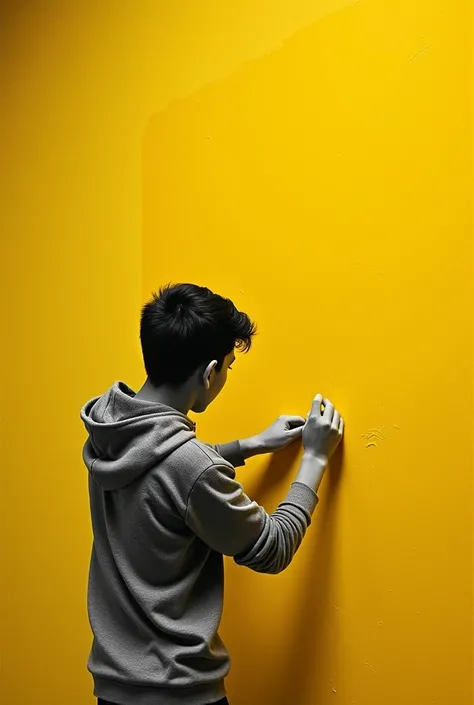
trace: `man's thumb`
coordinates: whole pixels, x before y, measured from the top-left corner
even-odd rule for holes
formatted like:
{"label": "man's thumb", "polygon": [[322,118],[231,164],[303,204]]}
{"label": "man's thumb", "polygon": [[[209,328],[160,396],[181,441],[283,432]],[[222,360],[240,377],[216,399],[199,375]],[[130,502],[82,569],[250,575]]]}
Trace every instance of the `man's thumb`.
{"label": "man's thumb", "polygon": [[297,438],[301,436],[303,431],[304,425],[301,425],[290,429],[286,432],[289,437],[293,439]]}

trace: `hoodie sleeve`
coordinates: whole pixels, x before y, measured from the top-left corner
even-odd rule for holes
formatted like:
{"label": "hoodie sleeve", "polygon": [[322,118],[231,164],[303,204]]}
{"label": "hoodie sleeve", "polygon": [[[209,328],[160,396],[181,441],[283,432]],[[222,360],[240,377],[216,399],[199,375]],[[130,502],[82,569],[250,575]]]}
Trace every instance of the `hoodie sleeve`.
{"label": "hoodie sleeve", "polygon": [[242,452],[239,440],[223,444],[218,445],[208,444],[203,444],[212,449],[225,460],[235,467],[240,467],[245,465],[245,458]]}
{"label": "hoodie sleeve", "polygon": [[233,478],[233,469],[224,465],[213,465],[203,472],[193,486],[188,499],[186,514],[186,522],[193,532],[214,550],[234,558],[237,563],[263,573],[279,573],[289,565],[299,546],[311,521],[311,517],[318,500],[316,494],[306,485],[296,482],[292,484],[285,499],[272,514],[267,514],[263,508],[245,494],[241,485]]}

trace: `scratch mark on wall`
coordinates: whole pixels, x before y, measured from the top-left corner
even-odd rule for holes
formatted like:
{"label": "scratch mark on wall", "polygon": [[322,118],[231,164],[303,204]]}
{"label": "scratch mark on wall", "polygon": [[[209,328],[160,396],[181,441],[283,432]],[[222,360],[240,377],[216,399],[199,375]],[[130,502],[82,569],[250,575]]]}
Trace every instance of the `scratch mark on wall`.
{"label": "scratch mark on wall", "polygon": [[423,47],[416,52],[409,58],[407,63],[410,63],[420,55],[423,53],[425,53],[427,51],[431,48],[431,45],[427,45]]}
{"label": "scratch mark on wall", "polygon": [[378,442],[385,440],[385,436],[383,432],[378,429],[370,429],[360,436],[366,440],[366,448],[378,448]]}
{"label": "scratch mark on wall", "polygon": [[370,429],[366,432],[361,436],[367,440],[371,440],[372,438],[376,438],[379,440],[384,440],[385,436],[381,430],[377,429]]}

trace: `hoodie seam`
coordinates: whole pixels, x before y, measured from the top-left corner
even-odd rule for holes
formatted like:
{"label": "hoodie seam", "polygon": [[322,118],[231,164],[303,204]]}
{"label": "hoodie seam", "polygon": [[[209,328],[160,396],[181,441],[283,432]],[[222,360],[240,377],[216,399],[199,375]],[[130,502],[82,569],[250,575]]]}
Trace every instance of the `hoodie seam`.
{"label": "hoodie seam", "polygon": [[94,473],[94,468],[96,461],[97,463],[98,457],[95,457],[92,462],[90,467],[90,471],[93,476]]}
{"label": "hoodie seam", "polygon": [[90,467],[90,474],[94,480],[96,482],[100,482],[95,478],[94,467],[96,463],[99,459],[99,457],[97,457],[93,459],[93,460]]}
{"label": "hoodie seam", "polygon": [[[219,457],[221,462],[215,460],[207,450],[211,446],[202,445],[195,437],[188,442],[194,443],[193,444],[196,448],[202,452],[213,465],[222,465],[230,467],[234,469],[232,464],[227,461],[223,458]],[[218,455],[217,451],[213,451]]]}
{"label": "hoodie seam", "polygon": [[[230,467],[224,462],[216,462],[208,456],[211,464],[201,471],[198,476],[193,483],[188,493],[186,501],[186,506],[184,516],[184,520],[187,524],[187,519],[190,499],[196,485],[200,481],[204,474],[210,470],[215,469],[221,467]],[[208,455],[203,451],[206,456]]]}
{"label": "hoodie seam", "polygon": [[105,407],[103,412],[103,416],[105,416],[105,414],[110,404],[111,400],[113,397],[113,395],[110,395],[108,399]]}

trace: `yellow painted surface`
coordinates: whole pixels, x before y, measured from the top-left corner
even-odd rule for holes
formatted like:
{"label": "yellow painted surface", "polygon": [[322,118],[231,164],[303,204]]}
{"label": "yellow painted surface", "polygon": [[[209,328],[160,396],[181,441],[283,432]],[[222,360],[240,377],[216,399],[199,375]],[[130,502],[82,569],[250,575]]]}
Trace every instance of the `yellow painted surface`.
{"label": "yellow painted surface", "polygon": [[[120,377],[136,387],[143,381],[137,330],[139,305],[161,282],[192,280],[225,293],[257,319],[261,331],[250,355],[239,358],[224,395],[198,424],[203,438],[220,441],[257,431],[281,412],[305,413],[314,391],[330,395],[346,416],[347,428],[341,476],[328,476],[311,530],[292,566],[282,576],[260,576],[228,563],[224,636],[234,660],[228,691],[233,705],[402,705],[471,705],[472,697],[472,211],[469,2],[465,0],[366,1],[218,2],[65,3],[52,1],[3,3],[1,57],[4,91],[3,127],[2,242],[7,264],[3,279],[2,519],[4,523],[3,699],[11,705],[94,703],[85,664],[90,641],[85,602],[90,535],[79,406]],[[290,454],[269,465],[263,458],[239,473],[248,491],[272,510],[295,474],[297,459]]]}

